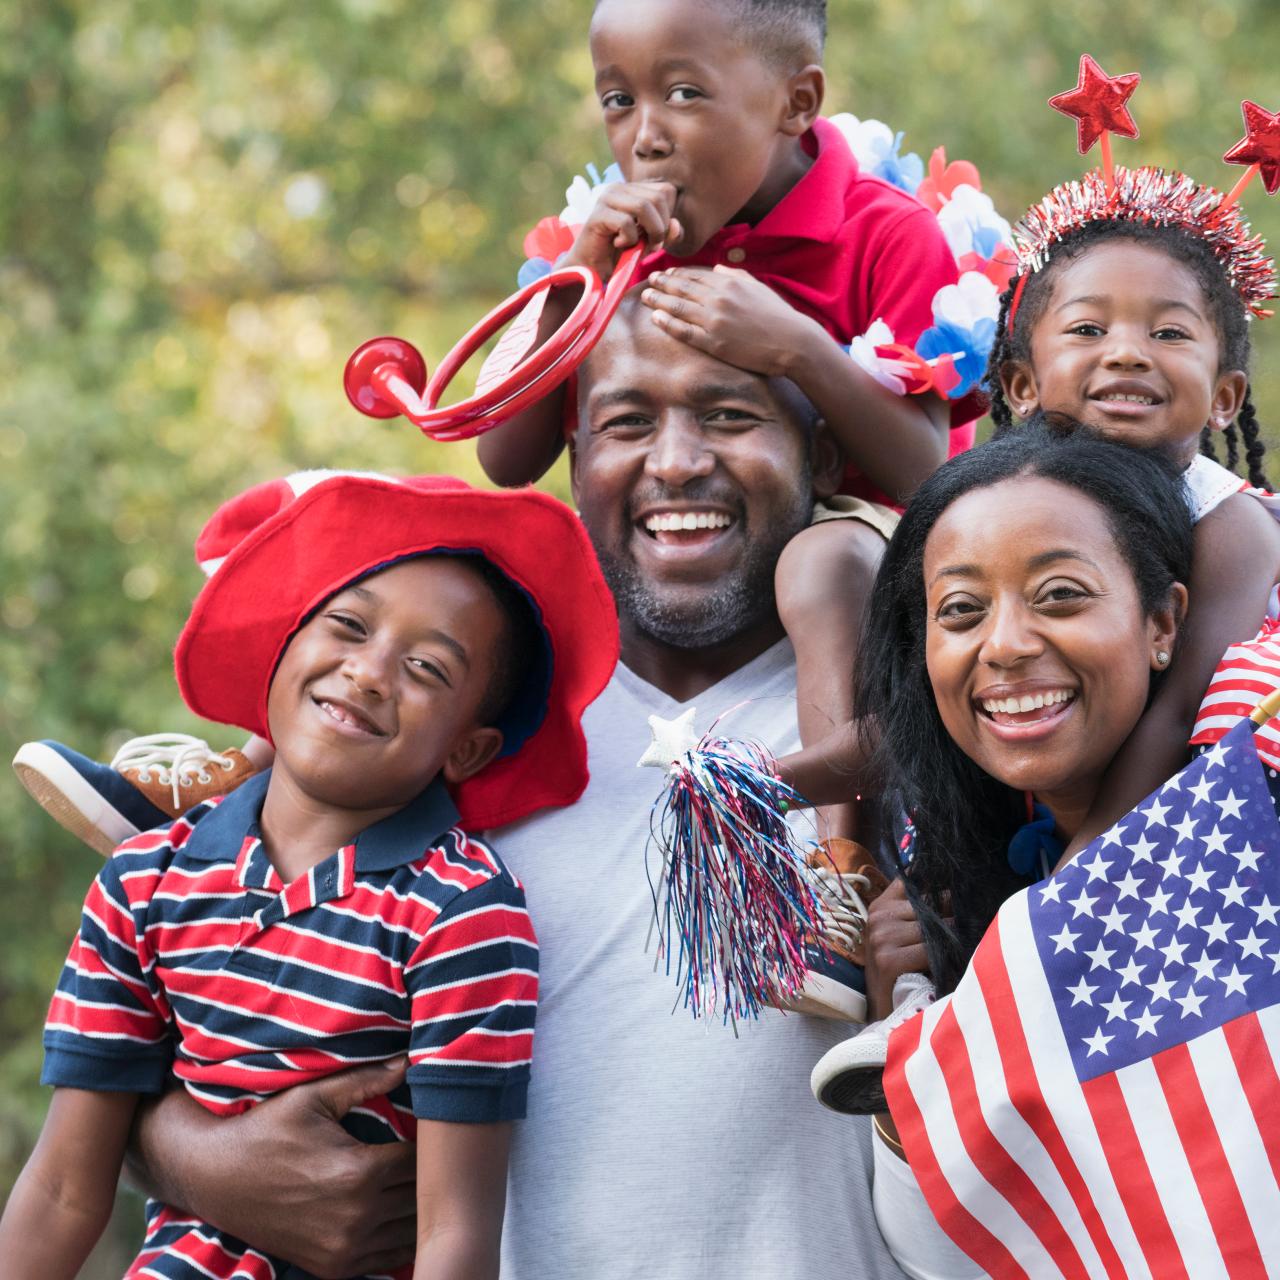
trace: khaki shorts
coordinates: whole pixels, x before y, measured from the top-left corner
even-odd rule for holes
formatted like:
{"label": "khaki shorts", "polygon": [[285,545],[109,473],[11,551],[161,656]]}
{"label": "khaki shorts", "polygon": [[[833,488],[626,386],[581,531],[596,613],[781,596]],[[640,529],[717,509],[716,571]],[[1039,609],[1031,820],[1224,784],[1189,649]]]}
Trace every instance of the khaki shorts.
{"label": "khaki shorts", "polygon": [[816,524],[832,520],[849,519],[858,520],[874,529],[887,541],[891,538],[900,520],[899,514],[888,507],[848,495],[836,494],[824,501],[815,502],[811,524]]}

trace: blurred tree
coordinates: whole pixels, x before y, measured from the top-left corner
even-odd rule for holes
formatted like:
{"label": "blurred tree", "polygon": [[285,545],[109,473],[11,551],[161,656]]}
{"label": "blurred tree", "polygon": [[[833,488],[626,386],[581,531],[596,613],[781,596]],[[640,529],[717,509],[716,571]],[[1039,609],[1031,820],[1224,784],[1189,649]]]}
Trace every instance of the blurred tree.
{"label": "blurred tree", "polygon": [[[404,332],[435,362],[480,313],[512,288],[525,230],[559,205],[570,176],[605,155],[585,43],[590,0],[427,0],[321,0],[304,7],[273,0],[202,6],[159,0],[8,0],[0,9],[0,735],[10,751],[29,737],[55,737],[105,757],[126,736],[159,728],[201,729],[180,705],[171,675],[170,646],[199,580],[189,549],[205,515],[240,486],[297,467],[325,465],[449,471],[480,479],[471,449],[432,445],[402,423],[375,425],[347,408],[338,382],[346,352],[374,332]],[[1280,8],[1266,0],[1081,0],[1070,6],[973,0],[830,0],[829,108],[888,120],[924,158],[938,144],[981,165],[988,189],[1008,216],[1081,167],[1068,123],[1043,106],[1045,97],[1071,84],[1082,48],[1113,72],[1140,70],[1145,80],[1133,104],[1144,137],[1117,145],[1117,159],[1176,165],[1217,184],[1235,180],[1219,156],[1241,134],[1238,95],[1279,106]],[[43,1115],[38,1028],[96,858],[69,840],[27,800],[6,770],[0,785],[0,1111],[0,1188],[7,1188]],[[1257,387],[1263,418],[1280,402],[1280,326],[1259,325]],[[132,1204],[88,1275],[118,1275],[139,1229]],[[1244,201],[1259,230],[1280,244],[1280,212],[1255,185]],[[563,468],[547,484],[565,496]]]}

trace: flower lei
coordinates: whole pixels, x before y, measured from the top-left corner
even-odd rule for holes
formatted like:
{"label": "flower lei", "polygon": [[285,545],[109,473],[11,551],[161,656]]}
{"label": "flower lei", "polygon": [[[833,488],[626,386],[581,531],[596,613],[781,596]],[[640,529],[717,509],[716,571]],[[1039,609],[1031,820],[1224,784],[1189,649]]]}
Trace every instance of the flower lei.
{"label": "flower lei", "polygon": [[[945,398],[958,399],[979,385],[995,335],[1000,295],[1016,269],[1011,227],[983,192],[978,168],[966,161],[947,162],[945,148],[935,148],[926,167],[916,153],[901,153],[902,136],[880,121],[841,113],[829,118],[847,141],[861,169],[913,195],[935,214],[960,272],[958,283],[940,288],[932,301],[933,325],[921,335],[914,348],[897,342],[889,326],[879,318],[847,347],[851,359],[877,382],[900,395],[932,391]],[[541,219],[524,239],[525,262],[517,275],[521,287],[549,273],[556,259],[570,248],[602,189],[623,179],[619,167],[612,163],[602,173],[593,165],[575,178],[565,193],[566,204],[560,215]]]}

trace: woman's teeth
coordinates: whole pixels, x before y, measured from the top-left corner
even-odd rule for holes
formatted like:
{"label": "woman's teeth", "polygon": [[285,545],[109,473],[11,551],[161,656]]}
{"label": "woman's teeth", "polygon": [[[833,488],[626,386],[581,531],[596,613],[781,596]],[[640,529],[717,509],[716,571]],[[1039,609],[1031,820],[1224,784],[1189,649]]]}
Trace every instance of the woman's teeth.
{"label": "woman's teeth", "polygon": [[1076,696],[1074,690],[1059,690],[1046,693],[998,699],[985,699],[981,701],[982,708],[989,714],[1003,713],[1008,714],[1023,713],[1070,701]]}
{"label": "woman's teeth", "polygon": [[1152,397],[1144,395],[1122,394],[1105,394],[1099,398],[1105,402],[1132,402],[1147,405],[1153,405],[1158,402]]}
{"label": "woman's teeth", "polygon": [[644,526],[649,533],[727,528],[732,522],[732,517],[724,513],[712,512],[657,513],[646,518]]}

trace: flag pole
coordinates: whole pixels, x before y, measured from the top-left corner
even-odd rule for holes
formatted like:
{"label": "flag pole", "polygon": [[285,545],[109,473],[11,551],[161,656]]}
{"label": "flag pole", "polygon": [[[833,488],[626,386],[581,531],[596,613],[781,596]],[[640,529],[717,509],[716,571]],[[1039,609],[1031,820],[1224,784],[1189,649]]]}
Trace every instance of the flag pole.
{"label": "flag pole", "polygon": [[1249,718],[1256,727],[1260,727],[1280,712],[1280,687],[1267,695],[1251,714]]}

